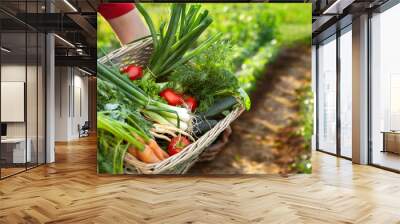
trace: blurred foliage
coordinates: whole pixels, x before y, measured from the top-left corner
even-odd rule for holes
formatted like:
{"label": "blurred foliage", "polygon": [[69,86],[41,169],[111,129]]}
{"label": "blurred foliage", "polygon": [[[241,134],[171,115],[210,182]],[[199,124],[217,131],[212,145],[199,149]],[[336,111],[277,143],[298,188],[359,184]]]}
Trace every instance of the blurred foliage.
{"label": "blurred foliage", "polygon": [[303,155],[296,159],[296,163],[294,165],[297,170],[302,173],[311,173],[312,168],[310,159],[311,155],[311,147],[313,131],[313,109],[314,111],[313,104],[314,106],[313,99],[313,93],[310,85],[306,85],[296,91],[298,95],[297,100],[300,106],[299,111],[299,118],[300,116],[299,124],[300,128],[296,134],[302,137],[304,140],[305,145],[304,146],[305,153]]}
{"label": "blurred foliage", "polygon": [[[206,38],[211,35],[219,32],[223,34],[225,39],[229,40],[234,49],[233,65],[235,74],[238,78],[240,84],[246,91],[251,92],[254,87],[257,80],[260,76],[265,74],[268,64],[272,63],[280,49],[298,43],[309,44],[311,48],[311,27],[312,15],[311,10],[312,6],[311,3],[242,3],[202,3],[202,8],[208,9],[210,14],[214,21],[201,38]],[[120,43],[116,38],[112,30],[105,20],[100,16],[98,16],[98,55],[99,57],[112,50],[120,47]],[[156,27],[169,16],[169,3],[143,3],[145,7],[154,21]],[[313,113],[307,114],[307,109],[302,109],[304,120],[304,129],[301,134],[307,141],[312,134],[309,129],[310,121],[312,129],[312,119],[308,120]],[[309,172],[304,167],[308,167],[309,162],[308,158],[293,165],[303,172]]]}
{"label": "blurred foliage", "polygon": [[[271,62],[281,46],[290,45],[299,41],[306,41],[311,44],[311,4],[305,3],[281,3],[277,4],[255,3],[246,3],[212,4],[202,4],[202,8],[208,9],[214,21],[202,37],[204,39],[213,34],[220,32],[224,34],[224,38],[229,40],[235,49],[235,53],[234,64],[241,83],[246,90],[250,90],[253,86],[258,76],[264,73],[265,65]],[[119,41],[115,37],[110,27],[101,16],[98,16],[98,41],[99,55],[103,55],[103,52],[108,52],[112,49],[120,47]],[[162,21],[167,19],[169,15],[169,3],[143,3],[154,22],[157,28]]]}
{"label": "blurred foliage", "polygon": [[98,58],[111,51],[111,50],[119,48],[121,46],[119,41],[116,37],[112,29],[103,17],[98,13],[97,20],[97,50]]}
{"label": "blurred foliage", "polygon": [[308,142],[307,148],[311,148],[311,140],[313,132],[313,95],[310,84],[298,90],[298,99],[297,99],[300,104],[300,112],[302,128],[299,134],[303,136],[306,140],[310,140],[306,142]]}

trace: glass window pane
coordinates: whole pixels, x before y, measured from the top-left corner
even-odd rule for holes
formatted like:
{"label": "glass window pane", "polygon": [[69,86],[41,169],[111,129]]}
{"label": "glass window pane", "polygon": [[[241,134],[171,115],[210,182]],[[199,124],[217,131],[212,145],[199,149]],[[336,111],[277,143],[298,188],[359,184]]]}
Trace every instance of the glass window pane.
{"label": "glass window pane", "polygon": [[38,85],[38,106],[37,104],[38,110],[38,141],[37,145],[38,149],[38,164],[42,164],[45,163],[45,62],[46,58],[45,47],[45,36],[43,33],[39,33],[38,38],[39,38],[38,43],[38,61],[39,59],[38,66],[38,79],[37,77]]}
{"label": "glass window pane", "polygon": [[319,46],[318,51],[318,119],[318,149],[325,151],[332,153],[336,153],[336,42],[335,37],[332,37],[332,40]]}
{"label": "glass window pane", "polygon": [[340,40],[340,110],[341,132],[341,145],[340,149],[341,151],[341,155],[350,158],[352,157],[352,34],[351,30],[341,35]]}
{"label": "glass window pane", "polygon": [[30,145],[30,160],[28,164],[28,168],[33,167],[37,165],[38,156],[37,152],[38,148],[37,141],[37,131],[38,124],[37,126],[38,118],[37,120],[38,113],[37,109],[38,97],[38,90],[37,86],[38,80],[38,70],[37,66],[38,60],[38,48],[37,50],[38,42],[37,32],[30,32],[26,34],[28,39],[27,44],[29,45],[27,46],[28,50],[27,74],[26,89],[27,87],[27,97],[26,101],[27,105],[26,112],[27,110],[27,140]]}
{"label": "glass window pane", "polygon": [[[26,35],[25,31],[20,33],[1,33],[1,46],[8,51],[1,50],[1,65],[1,122],[3,129],[1,144],[2,170],[2,177],[8,176],[25,170],[26,161],[30,161],[30,151],[29,145],[26,144],[26,131],[25,108],[26,74]],[[28,146],[28,150],[25,149]]]}
{"label": "glass window pane", "polygon": [[374,15],[371,20],[372,30],[372,78],[371,82],[372,94],[371,104],[372,136],[372,163],[393,169],[400,170],[400,107],[399,103],[400,89],[400,66],[398,54],[400,51],[400,46],[398,41],[400,38],[400,33],[396,28],[400,19],[400,5],[397,5],[382,13]]}
{"label": "glass window pane", "polygon": [[19,0],[13,1],[0,1],[0,7],[21,19],[19,20],[0,11],[0,32],[1,58],[0,62],[1,72],[1,108],[2,140],[0,146],[0,166],[1,178],[16,173],[45,162],[45,76],[44,72],[45,58],[45,35],[31,26],[27,26],[22,20],[40,18],[36,16],[30,17],[25,17],[37,13],[44,13],[45,0],[35,1],[31,1]]}

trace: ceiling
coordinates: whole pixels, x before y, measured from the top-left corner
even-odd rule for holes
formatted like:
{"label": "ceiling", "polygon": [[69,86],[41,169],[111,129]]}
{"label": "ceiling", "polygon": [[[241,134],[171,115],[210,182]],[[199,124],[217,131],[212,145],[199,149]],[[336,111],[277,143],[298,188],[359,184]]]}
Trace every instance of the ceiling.
{"label": "ceiling", "polygon": [[378,7],[387,2],[389,0],[311,0],[313,7],[313,22],[313,30],[312,28],[313,36],[313,43],[317,42],[325,37],[331,35],[332,32],[336,32],[336,27],[340,28],[347,25],[351,23],[352,17],[357,16],[362,13],[368,12],[369,10],[373,10]]}
{"label": "ceiling", "polygon": [[2,46],[11,52],[6,52],[2,51],[2,63],[14,63],[12,64],[20,63],[25,63],[27,59],[28,64],[32,63],[35,64],[37,63],[37,57],[40,57],[45,54],[43,53],[45,44],[43,39],[44,35],[36,33],[27,33],[27,35],[20,35],[20,33],[1,33],[1,40]]}
{"label": "ceiling", "polygon": [[[34,55],[37,50],[36,45],[30,43],[34,35],[29,34],[30,32],[37,33],[49,32],[57,34],[55,42],[56,65],[61,65],[78,66],[84,65],[89,70],[95,71],[96,60],[97,56],[96,51],[96,37],[97,15],[96,10],[100,1],[94,0],[0,0],[0,24],[2,32],[2,45],[13,51],[6,55],[10,58],[17,58],[26,55],[25,46],[27,46],[28,56]],[[27,37],[28,45],[25,45],[25,35],[20,33],[28,32]],[[86,66],[92,64],[94,66]]]}

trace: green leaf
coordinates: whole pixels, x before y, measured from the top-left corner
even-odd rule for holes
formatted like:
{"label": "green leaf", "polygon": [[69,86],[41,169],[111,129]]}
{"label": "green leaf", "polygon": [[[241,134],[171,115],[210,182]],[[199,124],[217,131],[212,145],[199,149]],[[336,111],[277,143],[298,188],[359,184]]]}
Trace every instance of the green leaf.
{"label": "green leaf", "polygon": [[250,98],[247,93],[242,89],[244,88],[239,88],[238,91],[244,105],[246,110],[249,111],[251,107],[251,102]]}
{"label": "green leaf", "polygon": [[154,24],[151,18],[147,12],[143,7],[142,5],[137,2],[136,5],[136,7],[140,13],[141,13],[145,20],[148,26],[153,39],[153,42],[155,49],[158,49],[159,42],[157,38],[157,35],[156,30],[154,26]]}

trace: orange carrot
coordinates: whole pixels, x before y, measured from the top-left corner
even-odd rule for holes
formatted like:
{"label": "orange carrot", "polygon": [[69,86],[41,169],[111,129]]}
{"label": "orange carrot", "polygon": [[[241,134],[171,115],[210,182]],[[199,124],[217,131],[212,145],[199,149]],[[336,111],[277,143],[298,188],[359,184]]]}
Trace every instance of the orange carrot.
{"label": "orange carrot", "polygon": [[[143,151],[137,150],[136,148],[130,147],[127,151],[136,157],[140,160],[146,163],[153,163],[160,162],[160,161],[153,151],[149,146],[145,145]],[[132,151],[136,151],[137,152],[132,152]]]}
{"label": "orange carrot", "polygon": [[148,145],[155,155],[156,155],[159,160],[163,160],[169,157],[169,155],[163,150],[159,147],[157,143],[154,139],[149,139],[146,143],[145,140],[138,135],[136,133],[132,132],[132,135],[140,142],[146,145]]}
{"label": "orange carrot", "polygon": [[132,134],[137,140],[143,144],[146,144],[144,140],[137,134],[133,132],[132,133]]}
{"label": "orange carrot", "polygon": [[150,139],[148,143],[148,144],[155,154],[160,160],[163,160],[169,157],[169,155],[163,150],[162,150],[154,139]]}
{"label": "orange carrot", "polygon": [[134,147],[129,147],[128,150],[129,153],[137,158],[138,158],[137,149]]}

